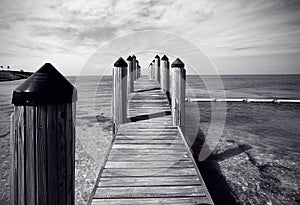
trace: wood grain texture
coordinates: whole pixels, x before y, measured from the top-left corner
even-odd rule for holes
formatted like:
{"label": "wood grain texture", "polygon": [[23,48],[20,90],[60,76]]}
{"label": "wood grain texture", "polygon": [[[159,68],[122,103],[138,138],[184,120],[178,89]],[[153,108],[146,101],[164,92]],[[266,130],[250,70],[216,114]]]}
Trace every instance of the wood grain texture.
{"label": "wood grain texture", "polygon": [[133,61],[127,61],[128,66],[127,73],[127,91],[128,93],[132,93],[134,90],[134,78],[133,73],[134,75],[133,70]]}
{"label": "wood grain texture", "polygon": [[75,114],[75,103],[69,103],[71,104],[51,105],[23,106],[16,106],[11,124],[12,128],[11,145],[12,162],[11,173],[12,178],[11,183],[11,204],[18,205],[37,205],[41,204],[46,205],[74,205],[75,177]]}
{"label": "wood grain texture", "polygon": [[127,94],[128,96],[127,89],[127,67],[114,67],[113,70],[113,92],[112,109],[113,117],[114,129],[114,135],[119,125],[125,123],[127,119]]}
{"label": "wood grain texture", "polygon": [[172,125],[172,119],[170,105],[165,93],[161,89],[157,81],[143,77],[135,81],[135,92],[129,94],[127,107],[128,115],[128,122],[120,125],[117,133],[114,138],[110,153],[106,160],[104,168],[101,172],[100,178],[98,186],[95,190],[91,204],[200,204],[202,203],[213,204],[206,189],[205,185],[196,168],[196,165],[192,159],[187,146],[182,138],[177,126]]}
{"label": "wood grain texture", "polygon": [[16,119],[15,117],[16,122],[15,123],[17,131],[16,132],[16,139],[18,144],[17,147],[18,147],[17,152],[17,159],[18,187],[18,193],[17,191],[18,199],[18,204],[22,205],[25,204],[25,166],[24,145],[25,135],[24,131],[26,130],[25,125],[24,119],[25,119],[25,110],[23,106],[17,106],[19,107],[15,107]]}
{"label": "wood grain texture", "polygon": [[17,161],[18,163],[17,156],[18,145],[17,142],[17,135],[15,134],[16,130],[15,123],[15,116],[16,118],[18,113],[13,113],[11,114],[10,123],[10,168],[10,204],[12,205],[17,204],[18,198],[18,172]]}
{"label": "wood grain texture", "polygon": [[169,62],[166,60],[161,60],[161,88],[164,93],[168,93],[170,89],[170,88],[169,84],[170,86],[169,77],[170,76],[169,69]]}
{"label": "wood grain texture", "polygon": [[155,58],[154,67],[155,65],[155,80],[159,83],[162,81],[159,79],[161,79],[160,64],[160,59],[159,58]]}
{"label": "wood grain texture", "polygon": [[35,177],[36,179],[35,158],[35,134],[36,130],[35,125],[35,120],[36,108],[32,106],[26,106],[25,108],[26,116],[25,121],[26,125],[25,136],[25,150],[23,151],[26,151],[25,157],[25,161],[26,173],[25,171],[26,184],[25,195],[27,204],[31,204],[33,205],[35,204],[36,188],[35,186],[36,182]]}
{"label": "wood grain texture", "polygon": [[48,191],[47,186],[47,155],[46,150],[47,134],[47,106],[37,106],[36,127],[36,178],[37,200],[37,204],[47,204],[47,195]]}
{"label": "wood grain texture", "polygon": [[185,70],[184,68],[180,68],[174,67],[175,68],[171,68],[171,72],[172,80],[171,78],[172,83],[171,94],[171,106],[172,120],[172,124],[178,126],[184,131],[185,119],[185,97],[186,81],[185,83],[186,75]]}
{"label": "wood grain texture", "polygon": [[47,161],[48,171],[48,185],[47,189],[49,190],[48,193],[48,201],[49,205],[54,204],[58,204],[58,167],[57,156],[56,158],[58,151],[57,134],[56,130],[58,129],[57,120],[57,106],[46,106],[47,112],[48,113],[47,118],[48,123],[47,124],[47,131],[48,135],[47,140],[48,150],[47,148],[47,153],[49,157]]}
{"label": "wood grain texture", "polygon": [[172,197],[167,197],[163,198],[133,198],[127,199],[129,198],[109,199],[97,199],[93,200],[92,205],[121,205],[119,204],[126,205],[156,205],[160,204],[169,205],[185,205],[206,204],[211,204],[209,200],[205,197]]}

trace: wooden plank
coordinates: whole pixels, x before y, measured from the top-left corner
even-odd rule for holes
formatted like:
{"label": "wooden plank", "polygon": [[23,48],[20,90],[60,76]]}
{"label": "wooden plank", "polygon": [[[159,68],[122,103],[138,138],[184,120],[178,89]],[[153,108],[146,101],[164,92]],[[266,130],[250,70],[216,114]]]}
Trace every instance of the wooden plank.
{"label": "wooden plank", "polygon": [[164,149],[151,149],[147,150],[139,149],[113,149],[111,152],[111,154],[117,155],[126,154],[132,154],[136,155],[149,154],[168,155],[178,154],[182,155],[187,154],[187,152],[186,150],[182,150]]}
{"label": "wooden plank", "polygon": [[143,168],[159,168],[178,167],[194,167],[193,163],[190,161],[183,160],[175,161],[169,161],[160,160],[156,161],[151,161],[151,163],[143,161],[108,161],[106,164],[105,168],[128,168],[132,167]]}
{"label": "wooden plank", "polygon": [[183,144],[181,145],[176,145],[178,144],[172,145],[174,144],[168,145],[164,145],[160,144],[156,145],[140,145],[138,144],[134,145],[128,144],[130,145],[120,144],[114,144],[113,147],[113,149],[172,149],[181,150],[185,150],[185,146]]}
{"label": "wooden plank", "polygon": [[167,161],[177,161],[183,159],[189,158],[189,156],[185,155],[179,155],[181,154],[175,155],[177,154],[171,155],[167,155],[153,154],[149,155],[151,154],[132,155],[125,154],[121,155],[110,155],[108,159],[110,161],[156,161],[157,159]]}
{"label": "wooden plank", "polygon": [[37,106],[37,109],[36,114],[37,112],[36,121],[36,172],[37,176],[36,180],[37,198],[37,204],[47,204],[47,192],[48,194],[47,185],[47,166],[46,141],[47,131],[46,127],[47,123],[47,107],[45,106]]}
{"label": "wooden plank", "polygon": [[160,204],[169,205],[185,205],[206,204],[210,204],[206,197],[178,197],[174,198],[167,197],[163,198],[133,198],[129,199],[125,198],[121,199],[94,199],[92,203],[92,205],[121,205],[119,204],[126,205],[156,205]]}
{"label": "wooden plank", "polygon": [[165,168],[161,169],[149,168],[133,169],[135,168],[129,169],[117,169],[105,168],[102,174],[102,177],[113,177],[111,176],[118,177],[116,176],[123,177],[136,177],[155,176],[179,176],[177,175],[186,176],[192,176],[197,175],[197,174],[194,168]]}
{"label": "wooden plank", "polygon": [[141,135],[139,136],[117,136],[116,139],[117,140],[129,141],[142,140],[155,140],[159,141],[160,139],[160,141],[167,140],[178,140],[178,137],[176,136],[171,135],[167,135],[163,136],[164,135],[145,136]]}
{"label": "wooden plank", "polygon": [[56,130],[58,129],[56,124],[57,118],[57,111],[56,106],[50,105],[48,106],[47,107],[47,114],[48,112],[47,119],[47,132],[48,136],[47,138],[48,150],[47,148],[48,160],[47,164],[48,166],[48,188],[47,186],[48,192],[48,203],[51,204],[58,204],[58,173],[57,152],[58,152],[57,148],[58,144],[57,139],[57,135]]}
{"label": "wooden plank", "polygon": [[35,111],[36,111],[35,107],[31,106],[26,106],[25,109],[26,115],[26,119],[25,124],[26,122],[25,139],[25,146],[26,154],[25,158],[26,166],[25,164],[26,170],[25,174],[26,182],[26,187],[25,191],[26,203],[34,205],[35,204],[36,194],[36,189],[35,185],[36,183],[35,179],[36,175],[35,170],[36,172],[35,163],[35,154],[36,156],[35,149],[35,118]]}
{"label": "wooden plank", "polygon": [[205,193],[203,191],[202,186],[158,186],[156,187],[104,187],[106,188],[99,187],[96,191],[94,199],[95,198],[100,198],[98,199],[105,198],[150,198],[173,197],[194,197],[199,196],[197,197],[205,196]]}
{"label": "wooden plank", "polygon": [[146,140],[148,139],[137,140],[139,139],[133,140],[123,140],[119,139],[114,141],[115,144],[169,144],[167,145],[174,144],[182,144],[182,140],[181,139],[167,140],[158,140],[154,139]]}
{"label": "wooden plank", "polygon": [[67,192],[66,191],[66,163],[66,136],[70,133],[66,133],[66,106],[67,105],[63,104],[61,105],[57,105],[57,131],[56,135],[57,139],[57,147],[58,151],[57,155],[58,167],[58,196],[58,205],[65,205],[66,203]]}
{"label": "wooden plank", "polygon": [[16,136],[17,144],[18,142],[17,148],[18,146],[17,153],[17,157],[18,183],[18,193],[17,191],[18,199],[18,204],[25,204],[25,167],[24,144],[24,138],[25,126],[24,128],[25,121],[24,123],[25,115],[25,111],[23,106],[16,106],[15,109],[16,116],[17,116],[15,124],[17,128]]}
{"label": "wooden plank", "polygon": [[147,187],[154,186],[201,186],[201,182],[197,176],[181,177],[183,176],[177,176],[173,177],[125,177],[127,178],[121,177],[105,178],[101,179],[100,183],[97,188],[102,187],[136,187],[149,186]]}
{"label": "wooden plank", "polygon": [[76,110],[76,106],[75,102],[71,103],[66,104],[66,154],[66,158],[67,164],[66,162],[67,177],[66,184],[67,200],[67,204],[65,205],[74,205],[75,203],[75,135],[75,126]]}
{"label": "wooden plank", "polygon": [[18,150],[17,131],[15,119],[18,119],[18,111],[17,113],[13,113],[11,114],[10,129],[10,181],[10,204],[17,204],[18,202],[18,168],[17,164],[18,160]]}

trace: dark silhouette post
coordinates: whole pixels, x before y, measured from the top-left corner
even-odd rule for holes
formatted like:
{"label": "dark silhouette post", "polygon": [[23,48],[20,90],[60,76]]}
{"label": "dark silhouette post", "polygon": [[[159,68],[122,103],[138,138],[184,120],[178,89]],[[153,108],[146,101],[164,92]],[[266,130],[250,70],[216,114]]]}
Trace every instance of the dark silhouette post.
{"label": "dark silhouette post", "polygon": [[77,91],[71,83],[49,63],[46,63],[29,78],[13,91],[12,103],[14,104],[14,112],[11,117],[11,204],[18,205],[38,205],[42,204],[53,205],[74,205],[75,177],[75,127]]}

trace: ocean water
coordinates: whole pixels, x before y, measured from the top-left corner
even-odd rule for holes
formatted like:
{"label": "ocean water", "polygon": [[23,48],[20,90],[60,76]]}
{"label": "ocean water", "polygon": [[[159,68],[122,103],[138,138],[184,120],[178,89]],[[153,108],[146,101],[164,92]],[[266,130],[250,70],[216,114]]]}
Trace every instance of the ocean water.
{"label": "ocean water", "polygon": [[[211,154],[205,161],[199,160],[198,164],[208,187],[216,204],[220,204],[224,199],[231,203],[252,204],[299,204],[300,170],[300,104],[254,103],[190,103],[186,102],[186,108],[186,136],[190,142],[194,155],[197,160],[204,145],[212,149]],[[77,103],[77,112],[78,142],[82,144],[84,152],[97,164],[97,169],[101,161],[97,159],[103,157],[110,140],[109,133],[111,129],[111,100],[112,82],[110,76],[82,76],[78,77],[67,77],[78,89],[79,99]],[[195,97],[261,98],[300,99],[300,75],[229,75],[227,76],[187,76],[187,97]],[[9,190],[9,117],[13,110],[11,103],[12,90],[25,80],[18,81],[0,82],[0,183],[0,204],[8,204]],[[95,123],[99,124],[96,131],[104,133],[89,141]],[[213,142],[205,141],[210,133],[217,135],[221,133],[220,137]],[[88,197],[83,195],[80,199],[77,197],[78,204],[84,204]],[[90,187],[81,189],[89,190]]]}

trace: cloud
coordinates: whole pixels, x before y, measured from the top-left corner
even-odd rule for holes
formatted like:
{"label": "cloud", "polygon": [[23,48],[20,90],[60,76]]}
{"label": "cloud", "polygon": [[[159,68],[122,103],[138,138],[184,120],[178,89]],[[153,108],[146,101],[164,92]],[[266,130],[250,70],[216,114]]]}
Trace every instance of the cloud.
{"label": "cloud", "polygon": [[[99,45],[109,40],[128,33],[146,30],[157,30],[170,32],[187,39],[202,49],[210,56],[225,57],[281,54],[290,53],[300,53],[300,2],[296,0],[255,0],[251,1],[243,0],[205,0],[201,1],[187,0],[167,0],[163,1],[153,0],[133,0],[129,1],[123,0],[46,0],[42,1],[36,0],[2,0],[0,4],[0,42],[7,52],[16,56],[0,55],[0,61],[17,61],[22,65],[22,59],[33,57],[49,58],[53,59],[54,56],[66,54],[71,58],[82,57],[87,57],[93,54]],[[56,63],[63,66],[65,60],[62,60]],[[31,62],[27,59],[26,63]],[[36,65],[35,61],[32,66]]]}

